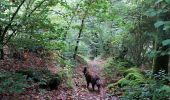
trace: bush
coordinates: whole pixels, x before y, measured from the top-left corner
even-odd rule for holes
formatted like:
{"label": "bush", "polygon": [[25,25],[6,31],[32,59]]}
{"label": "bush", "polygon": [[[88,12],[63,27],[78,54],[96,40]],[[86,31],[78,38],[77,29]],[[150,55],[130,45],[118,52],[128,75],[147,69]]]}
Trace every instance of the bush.
{"label": "bush", "polygon": [[[125,92],[121,99],[124,100],[169,100],[170,98],[170,86],[164,84],[166,83],[165,81],[167,80],[167,76],[164,76],[164,74],[160,74],[162,75],[158,75],[151,76],[147,79],[141,84],[139,84],[137,85],[124,87],[124,90]],[[159,76],[159,80],[157,77]]]}
{"label": "bush", "polygon": [[67,65],[66,64],[66,68],[65,66],[64,69],[60,72],[60,76],[61,74],[62,76],[65,80],[64,80],[68,87],[69,88],[73,88],[74,84],[73,79],[73,68],[71,66]]}
{"label": "bush", "polygon": [[52,73],[48,70],[42,69],[44,70],[31,69],[28,69],[24,70],[20,70],[16,72],[26,76],[27,80],[31,80],[34,81],[34,82],[39,84],[40,88],[48,89],[48,88],[52,90],[52,89],[56,89],[58,86],[62,81],[62,76],[58,74],[54,74]]}
{"label": "bush", "polygon": [[141,73],[140,69],[138,68],[129,68],[131,69],[126,69],[128,70],[124,71],[124,76],[125,76],[129,73]]}
{"label": "bush", "polygon": [[126,59],[116,58],[114,60],[115,65],[116,65],[120,67],[129,68],[135,66],[132,62]]}
{"label": "bush", "polygon": [[114,59],[110,58],[108,59],[107,60],[107,61],[105,65],[104,66],[104,71],[105,75],[106,75],[111,78],[113,76],[113,72],[115,69],[113,65],[113,60]]}
{"label": "bush", "polygon": [[134,66],[130,61],[126,60],[118,59],[119,58],[116,59],[111,58],[107,59],[107,61],[104,67],[104,70],[105,74],[111,78],[115,75],[113,75],[114,73],[112,72],[115,72],[116,77],[119,73],[119,75],[123,75],[124,71],[125,70],[130,67]]}
{"label": "bush", "polygon": [[26,77],[21,74],[17,73],[9,72],[0,72],[0,91],[1,95],[3,93],[10,93],[8,94],[16,93],[20,93],[25,91],[25,88],[29,87],[29,85],[27,83]]}
{"label": "bush", "polygon": [[126,77],[121,79],[117,82],[119,87],[129,86],[133,86],[143,83],[144,81],[145,80],[143,75],[139,73],[135,72],[136,73],[129,73],[125,76]]}

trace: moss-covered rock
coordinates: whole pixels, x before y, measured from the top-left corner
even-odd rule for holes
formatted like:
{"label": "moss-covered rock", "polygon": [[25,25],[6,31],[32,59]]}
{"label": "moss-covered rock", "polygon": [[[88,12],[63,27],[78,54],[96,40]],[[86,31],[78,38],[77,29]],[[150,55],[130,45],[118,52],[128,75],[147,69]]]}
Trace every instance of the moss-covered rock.
{"label": "moss-covered rock", "polygon": [[132,69],[129,69],[125,71],[125,75],[124,78],[120,79],[117,83],[119,87],[130,86],[138,85],[139,84],[144,83],[145,79],[143,74],[141,73],[139,69],[135,68],[130,68]]}

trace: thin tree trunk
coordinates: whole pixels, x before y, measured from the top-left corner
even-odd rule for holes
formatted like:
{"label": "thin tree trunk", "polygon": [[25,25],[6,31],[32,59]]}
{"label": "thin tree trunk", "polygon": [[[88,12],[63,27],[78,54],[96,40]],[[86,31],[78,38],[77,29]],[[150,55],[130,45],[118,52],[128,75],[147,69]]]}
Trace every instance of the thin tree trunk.
{"label": "thin tree trunk", "polygon": [[80,29],[78,35],[77,41],[76,42],[76,46],[74,52],[73,58],[75,59],[78,51],[78,48],[80,40],[81,35],[83,30],[85,17],[82,19],[82,20]]}
{"label": "thin tree trunk", "polygon": [[10,20],[10,21],[6,27],[5,28],[2,34],[2,38],[4,38],[9,28],[10,28],[13,21],[19,11],[21,7],[24,3],[26,0],[23,0],[16,10],[13,14],[13,15]]}
{"label": "thin tree trunk", "polygon": [[[1,53],[0,58],[0,59],[4,59],[4,52],[3,47],[5,43],[4,42],[5,37],[9,29],[10,28],[13,21],[19,11],[21,7],[24,3],[26,0],[22,0],[22,1],[19,6],[18,6],[16,10],[13,14],[8,24],[4,29],[3,32],[1,28],[0,33],[0,46],[1,44],[0,50],[0,55]],[[7,40],[8,40],[8,39],[7,38]]]}

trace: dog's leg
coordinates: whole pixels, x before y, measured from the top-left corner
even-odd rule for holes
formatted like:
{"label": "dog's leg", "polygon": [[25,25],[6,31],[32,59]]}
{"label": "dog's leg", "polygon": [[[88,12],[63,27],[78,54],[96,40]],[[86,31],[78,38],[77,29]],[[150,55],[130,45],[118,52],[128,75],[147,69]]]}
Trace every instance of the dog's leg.
{"label": "dog's leg", "polygon": [[88,80],[87,82],[87,88],[89,88],[89,86],[90,82]]}
{"label": "dog's leg", "polygon": [[95,83],[92,83],[93,92],[95,89]]}

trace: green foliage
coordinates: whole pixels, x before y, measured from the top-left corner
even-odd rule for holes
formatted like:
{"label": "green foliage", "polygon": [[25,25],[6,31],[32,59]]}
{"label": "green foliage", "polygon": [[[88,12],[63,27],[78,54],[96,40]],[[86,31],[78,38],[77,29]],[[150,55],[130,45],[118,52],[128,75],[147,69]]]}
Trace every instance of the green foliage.
{"label": "green foliage", "polygon": [[121,79],[117,82],[118,86],[122,87],[129,86],[133,86],[138,85],[144,82],[145,79],[143,75],[138,71],[136,70],[138,69],[136,69],[130,68],[132,69],[127,69],[129,70],[125,71],[126,73],[125,77]]}
{"label": "green foliage", "polygon": [[10,94],[15,93],[19,93],[24,92],[26,88],[30,86],[27,82],[26,77],[21,74],[17,73],[9,72],[0,72],[0,93],[8,93]]}
{"label": "green foliage", "polygon": [[129,68],[131,69],[126,69],[128,70],[124,71],[124,76],[125,76],[130,73],[141,73],[140,69],[138,68]]}
{"label": "green foliage", "polygon": [[105,65],[104,66],[104,72],[107,76],[112,77],[113,75],[113,71],[115,66],[113,66],[113,60],[114,59],[111,58],[107,59],[107,61]]}
{"label": "green foliage", "polygon": [[80,63],[83,64],[87,64],[88,60],[89,59],[85,56],[83,56],[79,54],[79,55],[76,56],[76,60]]}
{"label": "green foliage", "polygon": [[26,76],[27,78],[27,80],[31,80],[39,84],[40,88],[47,88],[54,89],[58,87],[58,86],[62,81],[62,75],[56,74],[51,73],[49,70],[44,70],[46,69],[41,70],[33,69],[28,69],[24,70],[20,70],[16,72]]}
{"label": "green foliage", "polygon": [[134,66],[133,63],[130,62],[130,61],[123,59],[118,59],[114,58],[116,59],[110,58],[108,58],[107,61],[104,66],[104,71],[105,75],[109,76],[111,78],[113,76],[115,75],[113,74],[122,75],[123,75],[124,71],[125,70],[130,67]]}
{"label": "green foliage", "polygon": [[166,77],[167,77],[169,76],[164,77],[161,75],[154,76],[154,77],[161,76],[161,78],[159,80],[151,79],[151,77],[150,74],[148,74],[150,77],[146,76],[149,78],[147,79],[141,84],[135,85],[136,86],[131,86],[124,88],[125,93],[124,94],[121,99],[124,100],[134,100],[138,99],[147,100],[149,99],[154,100],[169,100],[170,98],[170,86],[166,85],[164,85],[164,84]]}
{"label": "green foliage", "polygon": [[126,59],[121,59],[117,58],[119,59],[116,58],[114,61],[115,66],[119,67],[119,68],[123,67],[121,68],[129,68],[135,66],[132,62]]}
{"label": "green foliage", "polygon": [[73,74],[73,70],[71,66],[67,65],[66,65],[62,71],[61,70],[60,75],[62,75],[64,79],[64,82],[67,84],[68,88],[73,88],[74,87]]}
{"label": "green foliage", "polygon": [[164,25],[164,21],[158,21],[154,24],[155,28],[159,28],[160,26]]}
{"label": "green foliage", "polygon": [[169,39],[162,41],[163,46],[165,46],[170,45],[170,39]]}

